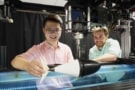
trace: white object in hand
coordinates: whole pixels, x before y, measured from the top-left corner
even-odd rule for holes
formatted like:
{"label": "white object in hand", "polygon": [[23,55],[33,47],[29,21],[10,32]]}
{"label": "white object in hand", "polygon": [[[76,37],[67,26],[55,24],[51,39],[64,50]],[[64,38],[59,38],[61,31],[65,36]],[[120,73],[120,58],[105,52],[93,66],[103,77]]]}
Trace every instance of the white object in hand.
{"label": "white object in hand", "polygon": [[77,77],[79,77],[80,73],[80,68],[79,61],[77,60],[73,61],[62,65],[56,66],[54,69],[55,72],[63,73],[64,74],[71,75]]}
{"label": "white object in hand", "polygon": [[43,73],[39,83],[41,84],[43,82],[47,75],[49,71],[49,70],[48,66],[44,63],[42,59],[41,58],[41,63],[43,67],[43,68],[45,71],[44,75]]}

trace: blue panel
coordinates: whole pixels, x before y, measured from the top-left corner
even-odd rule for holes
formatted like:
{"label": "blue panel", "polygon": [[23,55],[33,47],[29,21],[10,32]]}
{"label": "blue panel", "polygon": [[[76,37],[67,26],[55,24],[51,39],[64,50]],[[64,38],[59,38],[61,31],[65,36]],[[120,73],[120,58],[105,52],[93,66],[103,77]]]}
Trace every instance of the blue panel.
{"label": "blue panel", "polygon": [[31,75],[26,72],[22,71],[5,72],[1,72],[0,75],[0,90],[38,90],[36,89],[43,90],[52,89],[52,90],[56,89],[60,90],[61,89],[63,90],[76,89],[90,87],[98,86],[107,85],[119,82],[126,82],[130,80],[135,80],[135,65],[104,65],[106,66],[102,66],[96,73],[82,77],[75,77],[59,73],[53,72],[49,72],[49,73],[41,85],[40,83],[39,85],[40,77],[35,77]]}
{"label": "blue panel", "polygon": [[83,20],[83,14],[81,13],[84,13],[80,10],[72,10],[72,20],[74,21],[78,21]]}

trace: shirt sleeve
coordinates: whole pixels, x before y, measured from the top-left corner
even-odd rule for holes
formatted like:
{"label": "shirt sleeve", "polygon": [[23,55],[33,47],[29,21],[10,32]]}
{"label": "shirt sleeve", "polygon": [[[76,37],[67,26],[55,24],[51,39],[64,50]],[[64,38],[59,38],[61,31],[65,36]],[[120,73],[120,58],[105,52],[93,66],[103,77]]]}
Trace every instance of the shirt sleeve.
{"label": "shirt sleeve", "polygon": [[94,56],[93,49],[94,48],[90,48],[89,51],[89,57],[88,55],[89,60],[93,60],[95,55]]}
{"label": "shirt sleeve", "polygon": [[37,57],[38,55],[39,57],[39,52],[37,51],[39,51],[36,45],[33,46],[33,47],[29,49],[25,52],[21,54],[17,55],[19,56],[31,61],[31,60],[35,60]]}
{"label": "shirt sleeve", "polygon": [[110,42],[110,46],[107,53],[108,53],[118,56],[116,57],[121,57],[121,49],[118,41],[116,40],[114,40]]}

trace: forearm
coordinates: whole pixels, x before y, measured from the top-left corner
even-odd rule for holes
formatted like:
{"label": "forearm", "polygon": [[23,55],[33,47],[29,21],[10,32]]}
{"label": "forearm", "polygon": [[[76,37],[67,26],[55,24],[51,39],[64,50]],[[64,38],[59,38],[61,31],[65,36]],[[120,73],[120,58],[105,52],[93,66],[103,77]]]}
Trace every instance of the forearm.
{"label": "forearm", "polygon": [[12,60],[11,64],[14,68],[22,70],[27,70],[27,67],[30,62],[27,60],[21,57],[17,56]]}
{"label": "forearm", "polygon": [[109,54],[104,54],[104,55],[99,57],[95,59],[97,62],[112,62],[117,60],[117,57],[115,55]]}

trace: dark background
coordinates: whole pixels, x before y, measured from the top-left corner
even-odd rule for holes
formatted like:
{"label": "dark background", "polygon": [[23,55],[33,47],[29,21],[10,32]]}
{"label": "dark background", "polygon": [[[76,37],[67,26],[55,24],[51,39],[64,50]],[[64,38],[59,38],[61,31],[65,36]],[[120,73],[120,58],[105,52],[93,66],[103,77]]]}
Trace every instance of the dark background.
{"label": "dark background", "polygon": [[[35,44],[37,44],[43,41],[44,40],[44,36],[42,30],[42,25],[43,19],[48,15],[42,14],[29,13],[23,12],[14,12],[12,16],[14,20],[14,23],[12,24],[1,22],[0,23],[0,50],[1,48],[0,56],[1,54],[0,65],[2,67],[11,68],[10,62],[16,55],[21,53],[24,52]],[[93,46],[93,41],[91,33],[88,33],[81,41],[81,58],[88,58],[89,48]],[[63,29],[62,35],[60,41],[69,45],[70,46],[74,56],[75,58],[76,48],[75,41],[73,38],[73,34],[71,33],[64,32],[64,26]],[[117,39],[120,41],[120,32],[111,31],[110,33],[110,37]],[[63,18],[64,20],[64,17]]]}

